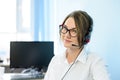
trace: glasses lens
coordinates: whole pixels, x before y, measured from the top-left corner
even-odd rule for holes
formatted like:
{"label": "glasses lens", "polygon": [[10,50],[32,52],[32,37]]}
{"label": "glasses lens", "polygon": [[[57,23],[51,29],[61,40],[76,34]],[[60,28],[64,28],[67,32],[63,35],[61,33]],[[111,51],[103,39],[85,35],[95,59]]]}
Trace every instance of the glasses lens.
{"label": "glasses lens", "polygon": [[63,34],[67,33],[67,28],[66,27],[62,27],[61,33],[62,32]]}
{"label": "glasses lens", "polygon": [[77,31],[74,27],[74,29],[67,29],[67,27],[62,25],[60,25],[60,32],[64,34],[66,34],[69,30],[70,35],[74,37],[77,36]]}
{"label": "glasses lens", "polygon": [[67,28],[64,26],[60,25],[59,28],[60,28],[60,32],[64,34],[67,33]]}
{"label": "glasses lens", "polygon": [[70,32],[71,36],[77,36],[77,30],[73,29],[71,29]]}

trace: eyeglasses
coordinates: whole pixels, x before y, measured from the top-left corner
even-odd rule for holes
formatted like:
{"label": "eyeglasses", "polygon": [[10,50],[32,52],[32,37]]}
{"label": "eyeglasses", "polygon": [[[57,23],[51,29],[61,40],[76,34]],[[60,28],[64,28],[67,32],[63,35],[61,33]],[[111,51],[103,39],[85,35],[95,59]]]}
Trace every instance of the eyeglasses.
{"label": "eyeglasses", "polygon": [[68,32],[69,32],[70,36],[75,37],[77,36],[77,32],[76,28],[68,29],[67,26],[63,25],[59,25],[60,31],[60,33],[65,34]]}

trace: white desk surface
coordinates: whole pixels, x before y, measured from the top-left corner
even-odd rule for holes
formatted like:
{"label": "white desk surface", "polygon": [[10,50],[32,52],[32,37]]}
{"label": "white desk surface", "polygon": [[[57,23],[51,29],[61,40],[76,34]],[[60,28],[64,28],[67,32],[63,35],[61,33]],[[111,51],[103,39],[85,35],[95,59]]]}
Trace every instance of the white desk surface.
{"label": "white desk surface", "polygon": [[[19,73],[5,73],[2,78],[3,79],[0,79],[1,80],[12,80],[11,77],[12,76],[16,74],[21,74]],[[45,80],[43,79],[21,79],[24,80]],[[19,80],[21,80],[20,78]]]}

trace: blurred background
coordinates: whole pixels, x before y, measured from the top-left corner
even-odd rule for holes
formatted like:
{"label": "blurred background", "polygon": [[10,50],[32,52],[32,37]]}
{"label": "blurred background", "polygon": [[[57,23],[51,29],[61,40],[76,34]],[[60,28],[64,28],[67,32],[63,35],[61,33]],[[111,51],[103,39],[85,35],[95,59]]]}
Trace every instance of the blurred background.
{"label": "blurred background", "polygon": [[120,44],[120,40],[119,42],[120,36],[120,18],[119,13],[120,15],[120,9],[119,5],[120,1],[118,0],[69,0],[0,0],[0,59],[5,61],[4,62],[4,63],[8,63],[9,55],[10,41],[54,41],[54,47],[55,45],[54,53],[56,54],[61,50],[61,46],[57,45],[60,44],[59,35],[59,26],[62,22],[65,17],[71,12],[75,10],[83,10],[89,13],[93,19],[94,23],[94,26],[90,43],[88,45],[88,49],[95,52],[103,58],[107,64],[108,70],[110,74],[111,80],[120,80],[120,75],[119,77],[120,71]]}

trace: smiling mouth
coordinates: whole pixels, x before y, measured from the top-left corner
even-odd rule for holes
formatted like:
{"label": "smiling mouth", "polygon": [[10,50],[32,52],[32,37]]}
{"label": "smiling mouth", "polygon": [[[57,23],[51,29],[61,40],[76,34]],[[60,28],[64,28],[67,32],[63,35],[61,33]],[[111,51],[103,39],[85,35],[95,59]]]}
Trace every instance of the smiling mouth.
{"label": "smiling mouth", "polygon": [[68,40],[64,40],[64,42],[65,42],[69,43],[73,41]]}

